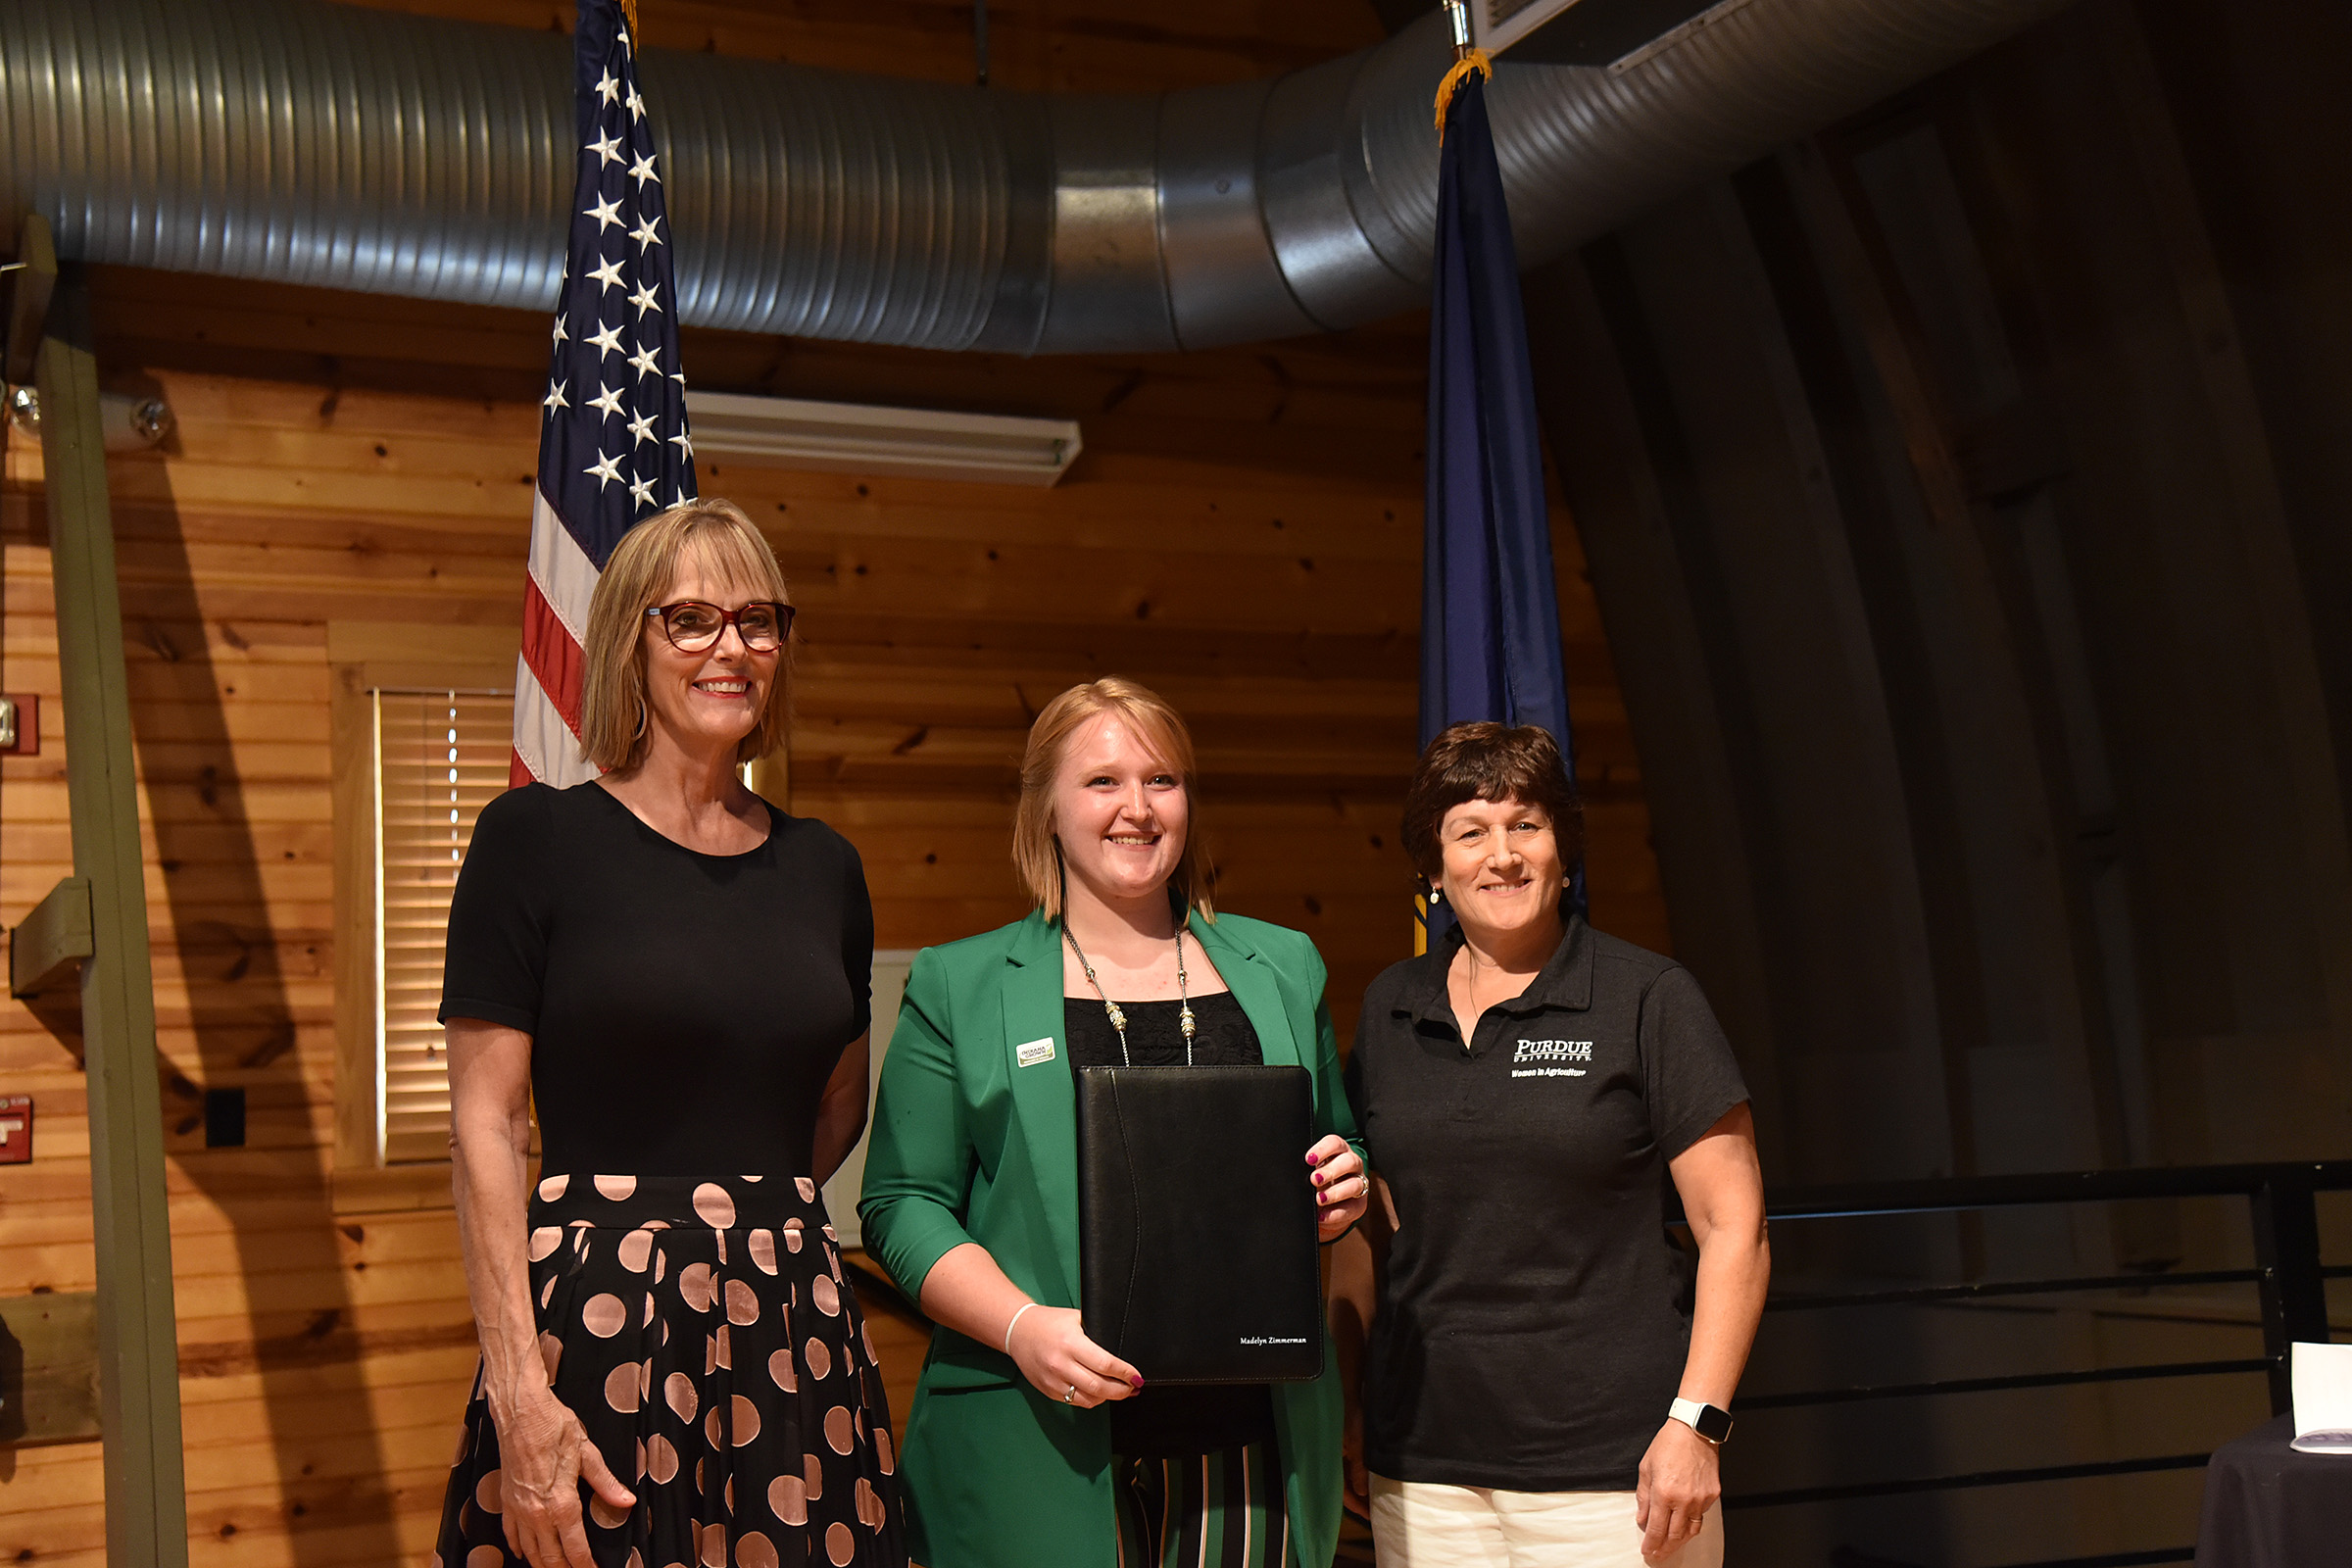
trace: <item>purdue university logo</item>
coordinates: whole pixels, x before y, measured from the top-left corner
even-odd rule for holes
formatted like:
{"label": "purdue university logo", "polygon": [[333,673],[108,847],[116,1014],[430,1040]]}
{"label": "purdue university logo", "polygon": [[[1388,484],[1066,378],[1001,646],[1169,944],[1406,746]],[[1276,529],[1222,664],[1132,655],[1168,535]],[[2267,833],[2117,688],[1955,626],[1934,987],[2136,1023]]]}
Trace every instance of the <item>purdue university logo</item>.
{"label": "purdue university logo", "polygon": [[1514,1079],[1580,1077],[1587,1075],[1588,1067],[1569,1063],[1591,1063],[1594,1043],[1587,1041],[1543,1040],[1533,1041],[1523,1040],[1517,1044],[1510,1077]]}

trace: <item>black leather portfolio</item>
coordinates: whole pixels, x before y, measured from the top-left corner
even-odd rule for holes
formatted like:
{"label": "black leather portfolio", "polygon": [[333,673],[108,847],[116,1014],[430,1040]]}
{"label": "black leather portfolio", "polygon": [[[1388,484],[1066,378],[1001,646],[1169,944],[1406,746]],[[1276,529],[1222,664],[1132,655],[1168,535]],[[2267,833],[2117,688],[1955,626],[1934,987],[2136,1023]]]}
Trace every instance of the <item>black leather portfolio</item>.
{"label": "black leather portfolio", "polygon": [[1313,1141],[1309,1075],[1303,1068],[1252,1066],[1091,1066],[1080,1069],[1078,1108],[1083,1325],[1090,1338],[1136,1367],[1149,1384],[1298,1382],[1320,1375],[1323,1324],[1314,1197],[1302,1157]]}

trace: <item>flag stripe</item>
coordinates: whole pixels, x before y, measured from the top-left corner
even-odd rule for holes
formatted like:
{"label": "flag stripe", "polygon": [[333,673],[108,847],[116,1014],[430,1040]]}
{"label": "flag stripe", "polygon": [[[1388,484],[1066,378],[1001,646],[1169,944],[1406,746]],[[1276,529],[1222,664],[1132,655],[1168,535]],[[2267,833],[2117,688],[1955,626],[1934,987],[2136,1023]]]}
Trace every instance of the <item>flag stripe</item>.
{"label": "flag stripe", "polygon": [[547,700],[575,735],[580,721],[584,668],[581,646],[573,641],[539,590],[535,579],[526,582],[523,612],[522,662]]}
{"label": "flag stripe", "polygon": [[571,641],[584,647],[587,615],[601,571],[561,520],[542,493],[535,496],[528,568],[530,578]]}
{"label": "flag stripe", "polygon": [[587,763],[580,751],[575,732],[526,665],[518,664],[515,700],[514,752],[535,778],[564,788],[593,776],[596,770]]}

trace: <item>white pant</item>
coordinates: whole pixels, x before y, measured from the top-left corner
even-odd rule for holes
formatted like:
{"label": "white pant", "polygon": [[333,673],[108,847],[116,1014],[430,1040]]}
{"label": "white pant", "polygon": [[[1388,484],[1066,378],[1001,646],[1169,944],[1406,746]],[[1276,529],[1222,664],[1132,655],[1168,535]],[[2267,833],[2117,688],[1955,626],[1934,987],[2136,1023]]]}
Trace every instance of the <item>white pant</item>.
{"label": "white pant", "polygon": [[1657,1560],[1642,1556],[1642,1532],[1636,1524],[1636,1494],[1632,1492],[1534,1493],[1395,1481],[1375,1474],[1370,1477],[1371,1521],[1380,1568],[1720,1568],[1725,1551],[1719,1505],[1706,1514],[1698,1537]]}

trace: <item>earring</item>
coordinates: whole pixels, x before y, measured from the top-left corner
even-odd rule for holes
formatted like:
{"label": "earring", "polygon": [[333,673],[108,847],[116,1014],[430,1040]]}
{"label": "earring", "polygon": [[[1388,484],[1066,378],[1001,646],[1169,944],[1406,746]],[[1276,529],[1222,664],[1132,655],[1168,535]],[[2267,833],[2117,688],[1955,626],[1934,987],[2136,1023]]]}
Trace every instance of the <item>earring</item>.
{"label": "earring", "polygon": [[1428,896],[1428,902],[1433,907],[1443,902],[1443,894],[1441,885],[1433,883],[1430,888]]}
{"label": "earring", "polygon": [[646,702],[641,697],[640,704],[640,716],[631,740],[641,739],[645,736],[648,727],[649,717]]}

